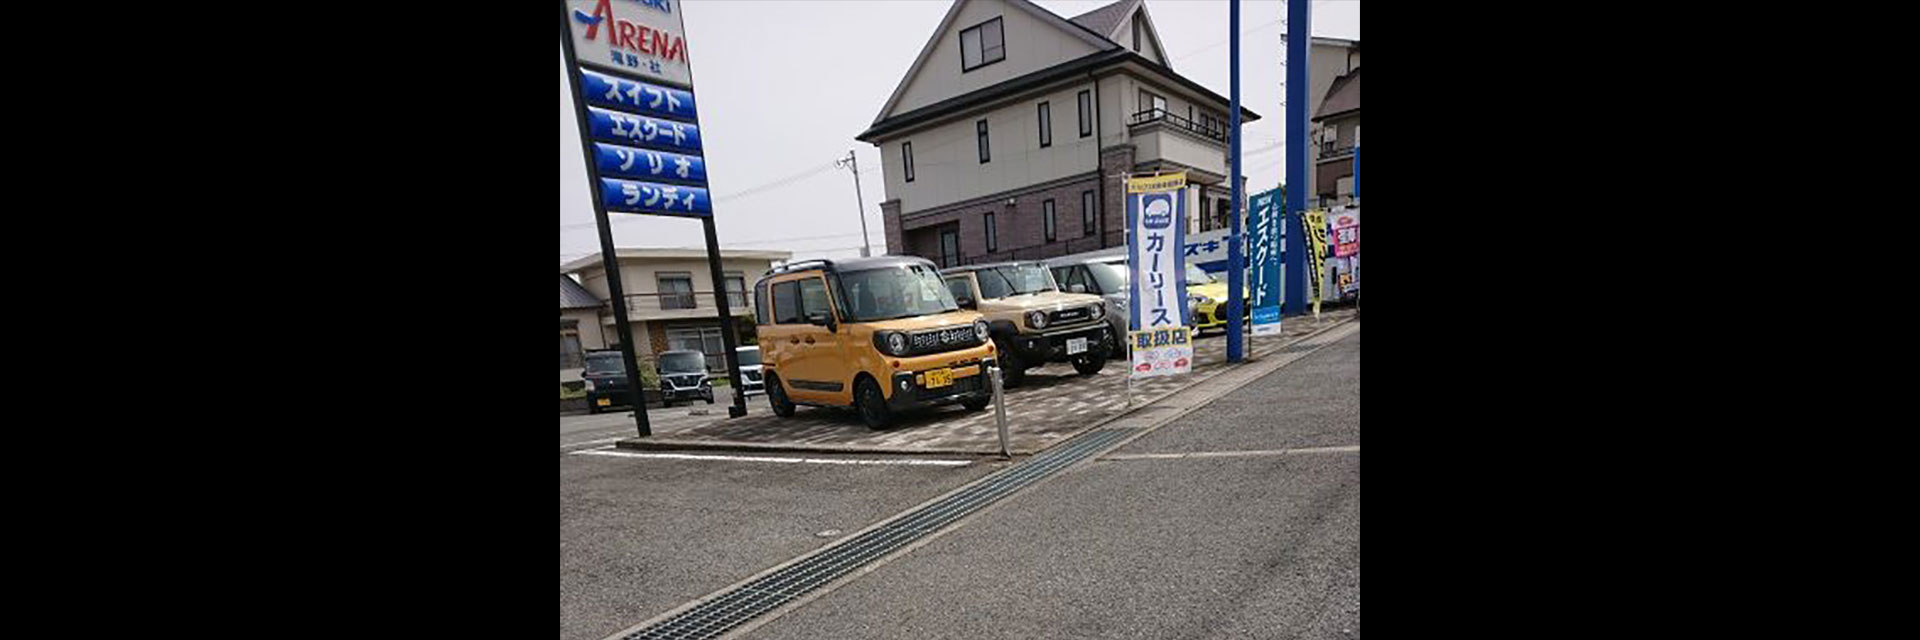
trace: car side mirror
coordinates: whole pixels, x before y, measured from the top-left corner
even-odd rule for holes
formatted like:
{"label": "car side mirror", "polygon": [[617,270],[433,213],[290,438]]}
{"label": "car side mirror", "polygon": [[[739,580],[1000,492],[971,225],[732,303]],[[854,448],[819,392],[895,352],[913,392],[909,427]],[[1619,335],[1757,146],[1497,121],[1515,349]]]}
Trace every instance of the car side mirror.
{"label": "car side mirror", "polygon": [[1069,291],[1073,293],[1086,293],[1086,288],[1084,284],[1073,284],[1069,286]]}
{"label": "car side mirror", "polygon": [[975,299],[968,297],[956,297],[956,303],[959,308],[968,309],[975,309],[977,305]]}
{"label": "car side mirror", "polygon": [[811,324],[828,328],[830,332],[836,330],[836,325],[831,315],[827,313],[812,313],[806,317]]}

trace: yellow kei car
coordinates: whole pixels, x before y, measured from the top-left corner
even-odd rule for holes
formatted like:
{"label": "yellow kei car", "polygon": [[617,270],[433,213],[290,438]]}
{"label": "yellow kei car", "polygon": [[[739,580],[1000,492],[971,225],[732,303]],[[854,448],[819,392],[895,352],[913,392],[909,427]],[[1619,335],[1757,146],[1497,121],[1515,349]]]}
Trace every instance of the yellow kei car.
{"label": "yellow kei car", "polygon": [[[1218,278],[1189,263],[1186,267],[1186,290],[1191,300],[1194,330],[1196,334],[1213,329],[1225,330],[1228,308],[1228,285],[1223,278]],[[1243,286],[1242,319],[1250,318],[1251,292]]]}
{"label": "yellow kei car", "polygon": [[757,324],[766,393],[774,414],[790,418],[798,405],[854,408],[871,429],[889,425],[897,412],[956,403],[976,412],[991,403],[991,391],[985,371],[996,361],[988,326],[979,313],[959,308],[931,261],[919,257],[885,256],[868,258],[802,261],[771,269],[755,285]]}

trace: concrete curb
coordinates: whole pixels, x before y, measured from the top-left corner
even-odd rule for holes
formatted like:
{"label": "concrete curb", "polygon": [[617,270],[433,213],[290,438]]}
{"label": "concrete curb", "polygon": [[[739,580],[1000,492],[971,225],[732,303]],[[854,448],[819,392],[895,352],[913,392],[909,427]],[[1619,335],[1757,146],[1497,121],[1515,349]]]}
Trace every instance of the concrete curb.
{"label": "concrete curb", "polygon": [[[790,444],[719,440],[684,440],[634,437],[618,441],[613,446],[623,449],[666,451],[716,451],[775,453],[819,453],[999,457],[999,450],[904,448],[794,443]],[[1249,352],[1241,363],[1218,365],[1205,375],[1192,378],[1190,383],[1156,396],[1136,402],[1132,407],[1090,423],[1083,428],[1068,432],[1035,450],[1016,449],[1012,452],[1018,457],[1034,455],[1108,424],[1134,415],[1162,401],[1204,384],[1222,375],[1260,364],[1264,357],[1274,355],[1287,348],[1353,322],[1358,318],[1345,318],[1257,352]],[[1308,315],[1302,321],[1312,321]]]}

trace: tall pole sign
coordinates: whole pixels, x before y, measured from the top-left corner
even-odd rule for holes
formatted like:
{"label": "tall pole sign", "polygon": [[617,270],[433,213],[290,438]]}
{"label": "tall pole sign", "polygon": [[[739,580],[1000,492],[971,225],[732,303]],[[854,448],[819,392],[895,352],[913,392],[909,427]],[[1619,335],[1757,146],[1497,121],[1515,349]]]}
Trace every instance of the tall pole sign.
{"label": "tall pole sign", "polygon": [[702,132],[698,120],[690,58],[683,21],[675,0],[561,0],[562,40],[602,246],[602,263],[608,276],[628,379],[632,388],[641,436],[650,435],[633,349],[633,342],[607,212],[697,218],[703,222],[718,316],[734,400],[730,415],[744,415],[744,397],[738,370],[734,329],[712,216]]}
{"label": "tall pole sign", "polygon": [[1227,362],[1239,362],[1243,360],[1243,329],[1242,318],[1245,303],[1242,296],[1245,273],[1242,229],[1243,205],[1243,187],[1241,177],[1241,133],[1239,53],[1240,21],[1240,0],[1230,0],[1230,84],[1231,168],[1229,178],[1231,185],[1231,220],[1228,247]]}
{"label": "tall pole sign", "polygon": [[1126,209],[1128,225],[1129,309],[1130,379],[1190,373],[1192,361],[1191,328],[1185,324],[1189,312],[1185,290],[1184,242],[1187,189],[1185,172],[1126,179]]}
{"label": "tall pole sign", "polygon": [[1306,295],[1286,295],[1286,291],[1305,292],[1306,262],[1305,231],[1297,226],[1305,207],[1307,193],[1315,188],[1306,181],[1307,153],[1308,78],[1310,33],[1310,0],[1291,0],[1287,5],[1287,26],[1284,32],[1286,51],[1285,117],[1284,132],[1286,178],[1284,223],[1292,227],[1286,235],[1284,250],[1287,282],[1283,292],[1284,307],[1287,314],[1296,315],[1302,311],[1306,302]]}

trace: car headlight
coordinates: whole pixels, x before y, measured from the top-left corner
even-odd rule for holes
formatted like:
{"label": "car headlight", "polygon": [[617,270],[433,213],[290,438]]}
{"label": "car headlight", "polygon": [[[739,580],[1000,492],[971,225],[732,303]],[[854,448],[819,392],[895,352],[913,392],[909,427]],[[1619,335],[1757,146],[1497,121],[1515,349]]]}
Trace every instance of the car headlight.
{"label": "car headlight", "polygon": [[591,392],[595,391],[596,387],[595,383],[590,379],[585,380],[584,391]]}
{"label": "car headlight", "polygon": [[907,340],[904,334],[896,332],[892,332],[887,335],[886,340],[889,353],[896,355],[901,355],[907,353]]}
{"label": "car headlight", "polygon": [[1041,311],[1031,311],[1026,316],[1026,321],[1028,326],[1035,329],[1044,329],[1047,325],[1047,317],[1045,313]]}
{"label": "car headlight", "polygon": [[974,324],[974,328],[976,336],[980,341],[984,342],[988,340],[989,336],[989,325],[983,320],[977,320]]}
{"label": "car headlight", "polygon": [[1090,313],[1092,318],[1096,320],[1102,319],[1106,312],[1103,304],[1099,305],[1094,305],[1090,307]]}

